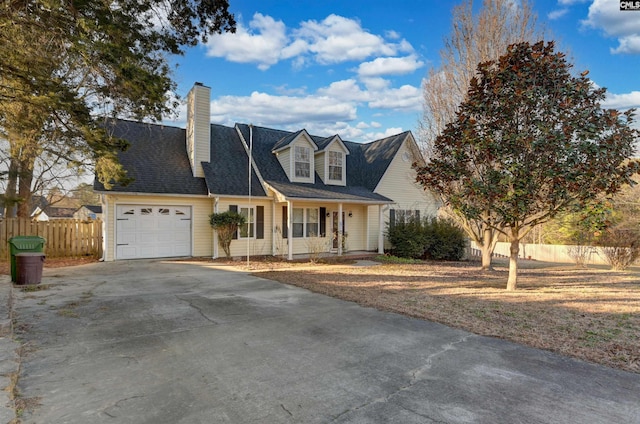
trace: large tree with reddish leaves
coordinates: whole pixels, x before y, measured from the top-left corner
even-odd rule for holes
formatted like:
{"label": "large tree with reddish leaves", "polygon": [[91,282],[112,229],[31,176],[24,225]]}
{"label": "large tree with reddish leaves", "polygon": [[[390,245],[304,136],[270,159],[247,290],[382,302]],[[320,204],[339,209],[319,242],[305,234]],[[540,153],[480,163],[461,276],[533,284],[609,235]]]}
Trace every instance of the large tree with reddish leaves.
{"label": "large tree with reddish leaves", "polygon": [[575,76],[563,53],[555,51],[553,42],[523,43],[510,45],[507,53],[497,60],[479,64],[477,75],[471,82],[466,101],[461,104],[455,118],[435,141],[433,158],[426,166],[418,168],[418,181],[426,188],[437,192],[455,212],[499,231],[511,242],[508,290],[516,289],[517,282],[517,262],[520,241],[535,225],[548,221],[561,211],[578,204],[586,204],[602,194],[608,195],[617,192],[623,185],[632,183],[631,178],[640,168],[638,162],[630,160],[639,132],[632,127],[633,113],[601,108],[601,103],[605,96],[605,89],[596,87],[587,77],[587,71]]}

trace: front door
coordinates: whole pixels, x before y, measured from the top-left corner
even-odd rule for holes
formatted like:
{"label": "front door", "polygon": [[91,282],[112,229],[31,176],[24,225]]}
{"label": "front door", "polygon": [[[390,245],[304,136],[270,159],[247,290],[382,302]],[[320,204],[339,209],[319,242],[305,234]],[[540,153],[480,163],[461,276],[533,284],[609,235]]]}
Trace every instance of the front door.
{"label": "front door", "polygon": [[[338,232],[339,226],[338,220],[339,212],[333,210],[332,215],[332,250],[338,250],[339,236]],[[345,234],[345,212],[342,212],[342,233]]]}

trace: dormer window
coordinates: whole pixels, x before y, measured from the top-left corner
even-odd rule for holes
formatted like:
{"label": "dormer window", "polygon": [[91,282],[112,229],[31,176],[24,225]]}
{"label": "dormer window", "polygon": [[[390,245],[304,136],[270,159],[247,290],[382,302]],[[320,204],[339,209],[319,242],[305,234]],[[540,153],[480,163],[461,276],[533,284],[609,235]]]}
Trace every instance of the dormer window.
{"label": "dormer window", "polygon": [[329,179],[336,181],[342,181],[343,177],[343,153],[335,151],[329,151]]}
{"label": "dormer window", "polygon": [[294,153],[295,151],[295,162],[294,166],[295,172],[295,177],[300,178],[310,178],[311,162],[310,148],[302,146],[295,146]]}

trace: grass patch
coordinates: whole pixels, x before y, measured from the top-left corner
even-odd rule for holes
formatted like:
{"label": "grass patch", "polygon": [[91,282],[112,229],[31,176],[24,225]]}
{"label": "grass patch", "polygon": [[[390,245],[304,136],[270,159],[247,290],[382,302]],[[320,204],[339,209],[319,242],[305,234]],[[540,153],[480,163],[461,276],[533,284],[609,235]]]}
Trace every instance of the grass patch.
{"label": "grass patch", "polygon": [[355,267],[344,264],[317,266],[303,270],[287,269],[263,270],[255,275],[308,289],[320,293],[380,309],[437,322],[478,334],[502,338],[526,345],[633,372],[640,373],[640,275],[639,271],[615,272],[594,268],[587,269],[538,263],[522,267],[519,276],[519,288],[514,292],[505,291],[508,271],[499,265],[494,272],[481,272],[476,264],[435,262],[395,263],[392,257],[381,256],[375,259],[384,263],[374,267]]}
{"label": "grass patch", "polygon": [[424,261],[418,259],[406,258],[397,257],[392,255],[379,255],[374,258],[375,262],[376,261],[384,263],[397,264],[414,264],[423,263]]}
{"label": "grass patch", "polygon": [[47,284],[28,284],[30,285],[25,285],[15,286],[13,287],[19,288],[23,292],[29,293],[32,292],[37,292],[46,290],[50,289],[51,285]]}
{"label": "grass patch", "polygon": [[78,318],[80,317],[78,313],[77,312],[70,309],[61,309],[57,311],[57,314],[60,316],[70,318]]}

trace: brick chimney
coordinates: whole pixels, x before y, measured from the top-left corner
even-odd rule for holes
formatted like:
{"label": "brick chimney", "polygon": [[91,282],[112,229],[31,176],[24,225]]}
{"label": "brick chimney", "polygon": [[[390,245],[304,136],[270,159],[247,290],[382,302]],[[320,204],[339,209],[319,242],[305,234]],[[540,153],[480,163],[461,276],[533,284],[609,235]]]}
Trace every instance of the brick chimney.
{"label": "brick chimney", "polygon": [[202,83],[196,82],[188,94],[187,99],[186,147],[194,177],[204,177],[204,172],[200,162],[210,162],[210,88],[203,85]]}

